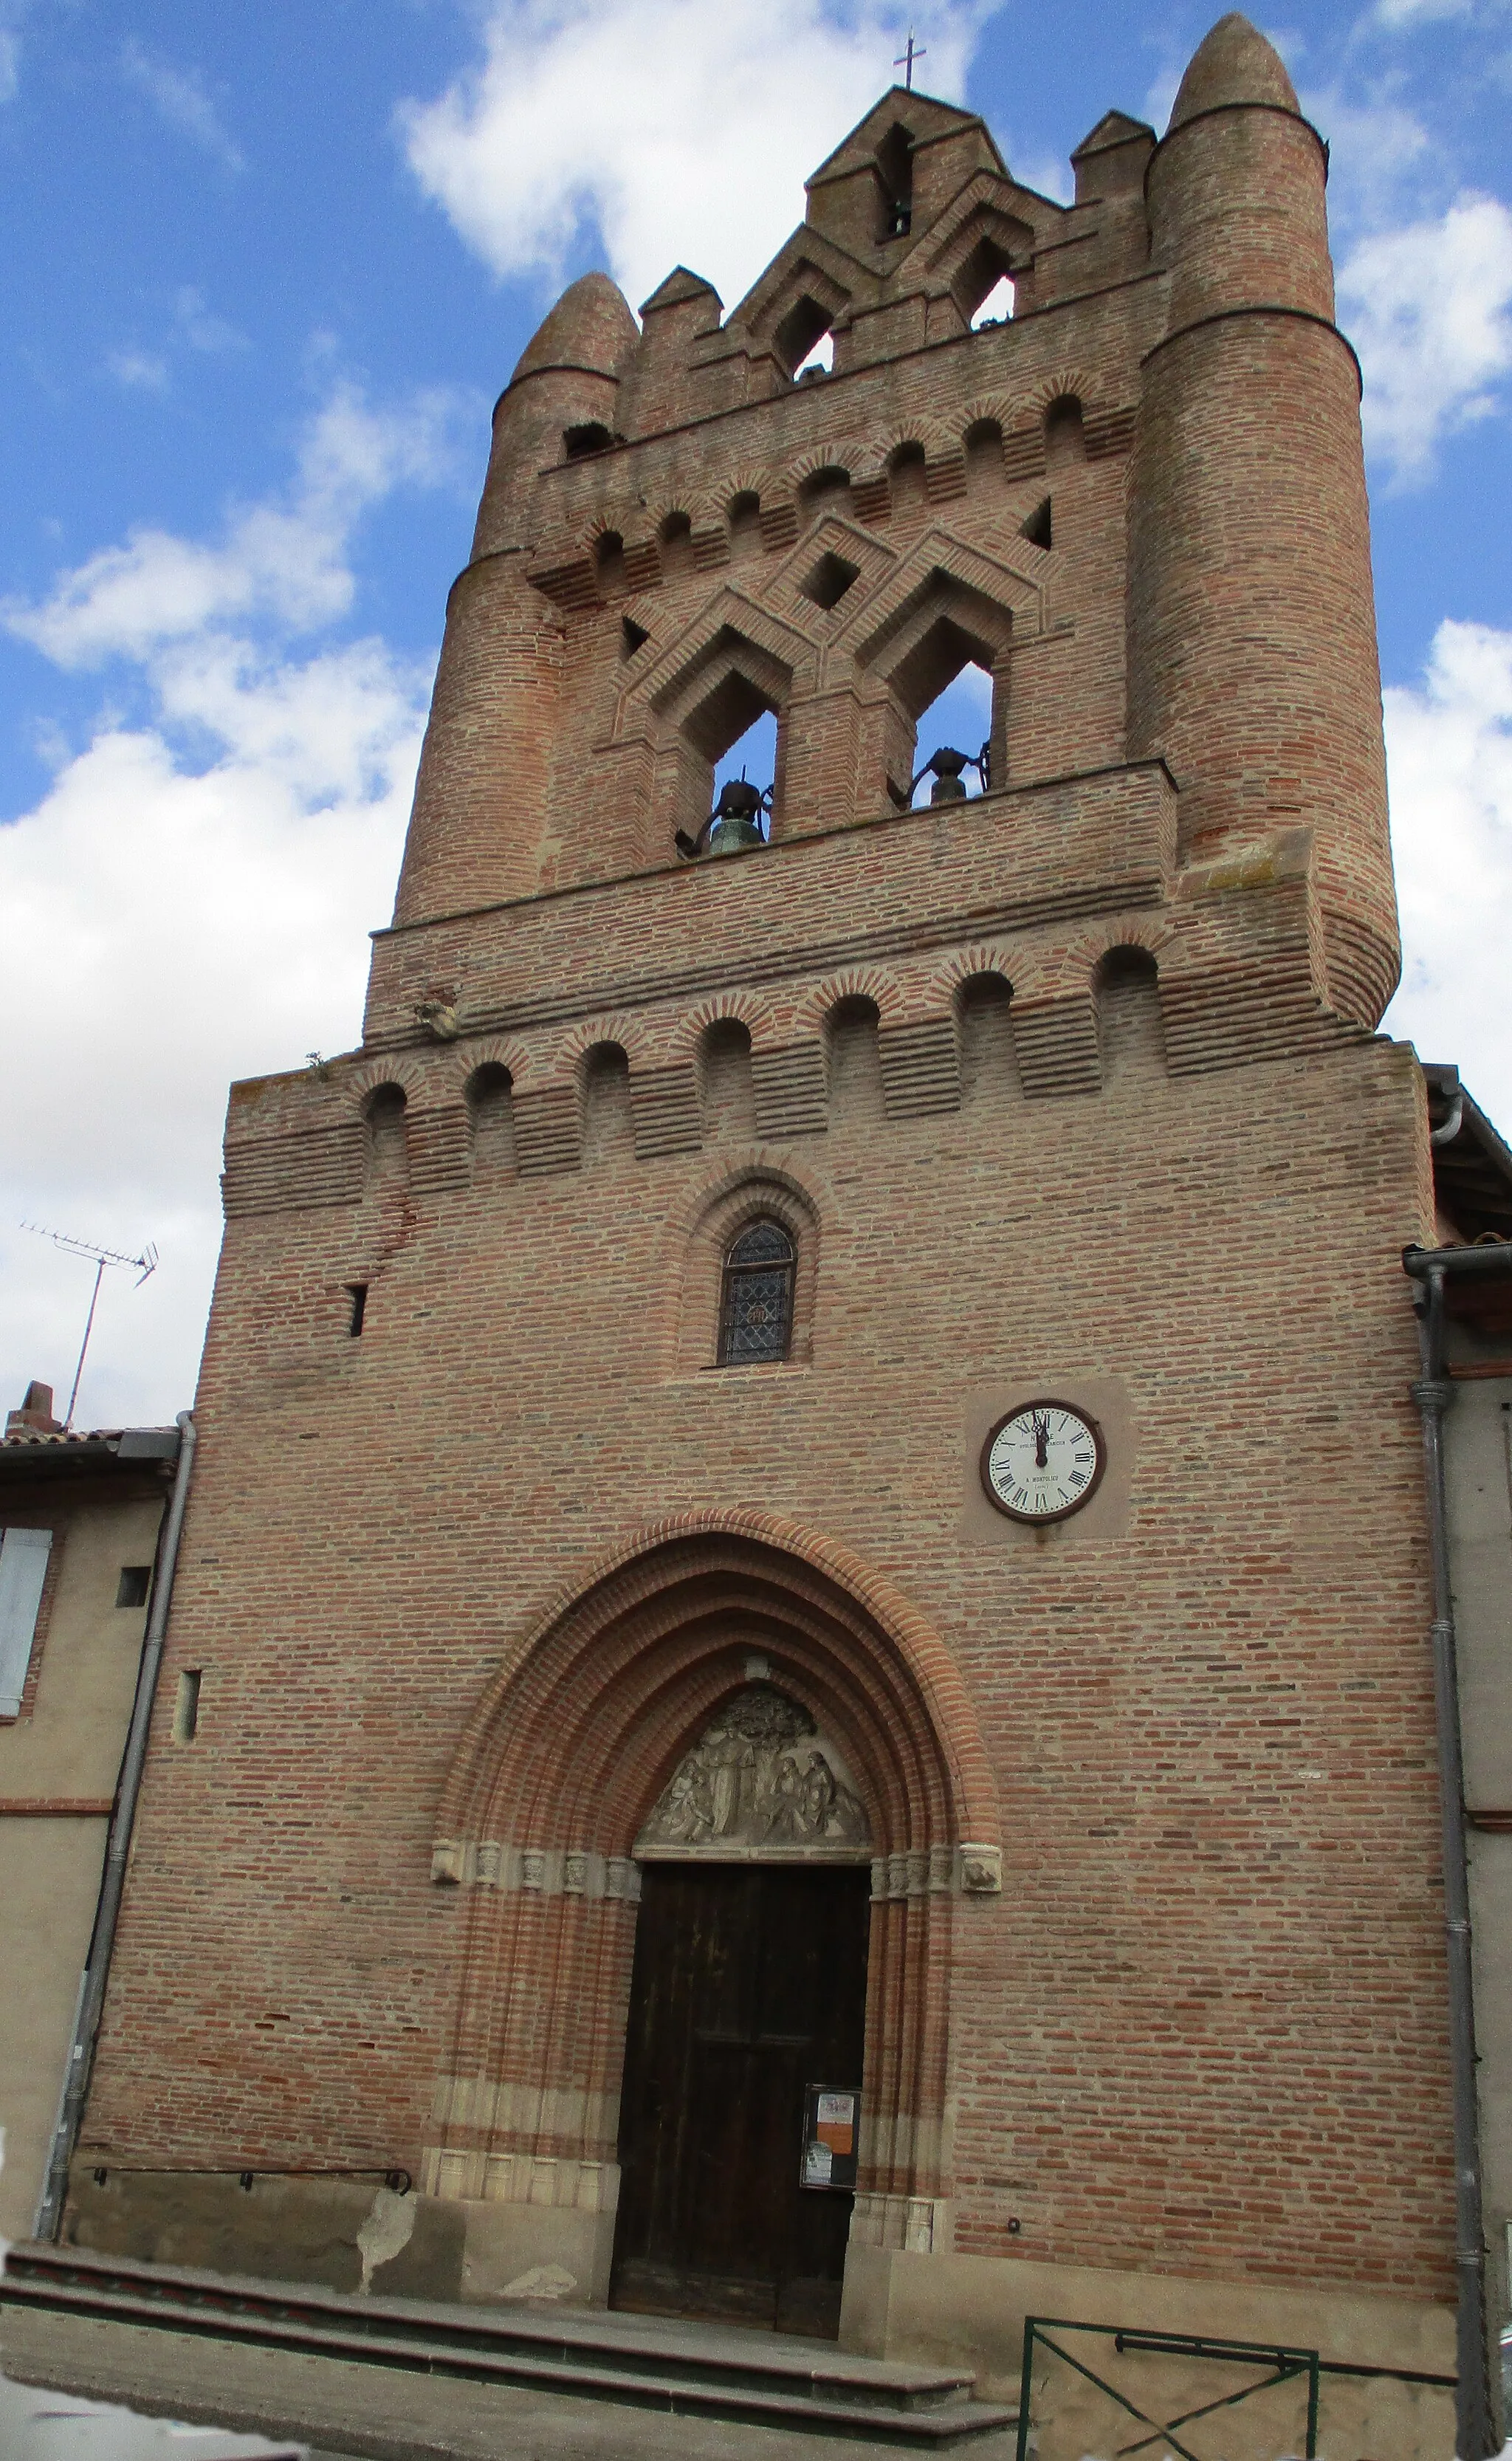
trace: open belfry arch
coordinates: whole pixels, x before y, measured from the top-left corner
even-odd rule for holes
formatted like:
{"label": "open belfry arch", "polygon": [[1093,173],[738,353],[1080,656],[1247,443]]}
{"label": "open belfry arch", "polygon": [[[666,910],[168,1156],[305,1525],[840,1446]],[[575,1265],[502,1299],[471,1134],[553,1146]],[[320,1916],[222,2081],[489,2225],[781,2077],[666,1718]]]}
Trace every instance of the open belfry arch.
{"label": "open belfry arch", "polygon": [[[736,2305],[882,2355],[948,2354],[1014,2388],[1026,2313],[1303,2344],[1362,2367],[1440,2361],[1455,2268],[1431,1681],[1399,1251],[1434,1231],[1425,1088],[1414,1054],[1375,1031],[1397,971],[1355,358],[1333,321],[1323,150],[1271,46],[1227,16],[1193,58],[1163,136],[1114,109],[1076,149],[1071,204],[1027,188],[972,112],[894,88],[813,175],[802,225],[733,310],[684,265],[635,313],[604,273],[574,281],[530,340],[498,403],[473,551],[454,587],[393,923],[376,932],[360,1049],[232,1090],[225,1146],[225,1241],[197,1406],[200,1444],[139,1828],[65,2229],[90,2243],[351,2283],[383,2179],[413,2179],[375,2286],[431,2296]],[[799,2143],[810,2087],[861,2103],[856,2144]],[[978,672],[972,739],[942,742],[931,711],[968,667]],[[175,1671],[198,1674],[195,1740],[172,1734]],[[763,717],[777,749],[742,781],[733,748]],[[1409,2450],[1375,2410],[1355,2450]]]}

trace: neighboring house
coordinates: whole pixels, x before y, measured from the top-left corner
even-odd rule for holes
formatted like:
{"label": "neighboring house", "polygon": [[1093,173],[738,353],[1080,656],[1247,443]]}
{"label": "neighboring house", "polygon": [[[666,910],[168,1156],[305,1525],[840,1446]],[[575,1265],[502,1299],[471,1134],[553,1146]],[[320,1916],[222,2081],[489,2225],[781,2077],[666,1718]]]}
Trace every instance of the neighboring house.
{"label": "neighboring house", "polygon": [[[1436,1634],[1448,1676],[1458,1675],[1462,1785],[1446,1769],[1450,1819],[1462,1802],[1461,1850],[1468,1849],[1468,1904],[1473,1948],[1473,2044],[1478,2109],[1460,2120],[1479,2119],[1480,2162],[1491,2319],[1512,2318],[1512,1152],[1448,1066],[1424,1069],[1440,1124],[1434,1133],[1438,1247],[1406,1254],[1423,1330],[1423,1376],[1416,1388],[1429,1439],[1429,1494],[1438,1591]],[[1448,1918],[1453,1926],[1456,1849],[1450,1840]],[[1476,2244],[1476,2217],[1464,2212],[1461,2239]],[[1440,1443],[1442,1487],[1437,1494],[1436,1449]]]}
{"label": "neighboring house", "polygon": [[107,1841],[148,1628],[160,1532],[181,1443],[178,1426],[68,1433],[53,1417],[51,1389],[33,1382],[21,1408],[9,1414],[0,1451],[0,1971],[5,1976],[5,2023],[0,2029],[0,2125],[5,2129],[5,2164],[0,2175],[0,2238],[29,2237],[34,2226],[100,1894]]}

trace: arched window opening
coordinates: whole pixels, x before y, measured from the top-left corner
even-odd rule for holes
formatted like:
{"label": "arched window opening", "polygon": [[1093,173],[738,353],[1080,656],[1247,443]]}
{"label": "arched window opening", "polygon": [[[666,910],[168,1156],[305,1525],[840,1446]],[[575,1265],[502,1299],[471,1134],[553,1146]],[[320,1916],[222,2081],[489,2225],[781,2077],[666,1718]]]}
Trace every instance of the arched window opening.
{"label": "arched window opening", "polygon": [[595,1046],[587,1055],[584,1064],[583,1153],[587,1165],[632,1159],[634,1150],[633,1124],[629,1097],[629,1068],[628,1056],[620,1044],[607,1042]]}
{"label": "arched window opening", "polygon": [[601,422],[586,422],[566,428],[563,439],[564,458],[570,461],[606,450],[617,440],[611,431]]}
{"label": "arched window opening", "polygon": [[827,513],[837,513],[842,516],[849,512],[851,481],[849,471],[838,465],[826,465],[804,479],[798,491],[800,518],[806,527]]}
{"label": "arched window opening", "polygon": [[968,430],[964,441],[968,489],[970,494],[994,493],[1005,485],[1002,428],[994,417],[976,420]]}
{"label": "arched window opening", "polygon": [[597,581],[601,595],[607,596],[623,592],[627,586],[623,539],[618,531],[609,530],[601,534],[596,543],[594,553]]}
{"label": "arched window opening", "polygon": [[[991,782],[989,745],[992,730],[992,676],[967,653],[951,678],[924,708],[916,721],[914,764],[917,781],[911,799],[915,806],[950,802],[977,796]],[[940,754],[964,754],[967,765],[957,769],[948,762],[931,773],[924,765]],[[962,794],[941,792],[948,779],[958,782]],[[981,765],[985,755],[988,774],[984,780]]]}
{"label": "arched window opening", "polygon": [[1145,949],[1126,945],[1110,951],[1102,959],[1095,978],[1099,1050],[1104,1081],[1162,1076],[1165,1068],[1163,1026],[1160,1001],[1157,961]]}
{"label": "arched window opening", "polygon": [[740,491],[729,505],[728,519],[732,561],[738,562],[760,553],[762,545],[760,525],[760,499],[754,491]]}
{"label": "arched window opening", "polygon": [[890,505],[894,516],[903,513],[922,513],[927,510],[926,466],[925,447],[921,442],[911,441],[900,445],[891,457],[888,465]]}
{"label": "arched window opening", "polygon": [[700,1084],[704,1129],[707,1140],[745,1141],[755,1137],[756,1127],[749,1029],[737,1018],[723,1018],[709,1026],[703,1038],[700,1052]]}
{"label": "arched window opening", "polygon": [[880,1013],[874,1001],[859,994],[840,1000],[824,1021],[830,1128],[881,1125],[884,1116],[879,1038]]}
{"label": "arched window opening", "polygon": [[802,294],[777,326],[773,336],[774,346],[780,363],[790,377],[796,378],[800,371],[810,365],[819,344],[831,334],[833,314],[810,294]]}
{"label": "arched window opening", "polygon": [[1052,471],[1085,460],[1082,404],[1075,396],[1058,396],[1047,409],[1044,425],[1047,465]]}
{"label": "arched window opening", "polygon": [[718,1363],[722,1366],[781,1362],[787,1358],[792,1327],[796,1252],[790,1233],[777,1221],[766,1217],[748,1226],[728,1250],[723,1273]]}
{"label": "arched window opening", "polygon": [[690,517],[684,512],[673,512],[662,524],[659,539],[661,567],[665,577],[671,578],[692,570],[694,563]]}
{"label": "arched window opening", "polygon": [[370,1187],[403,1179],[407,1166],[406,1113],[408,1101],[403,1088],[394,1082],[377,1086],[367,1099],[363,1111],[367,1129],[367,1180]]}
{"label": "arched window opening", "polygon": [[793,371],[794,383],[805,383],[830,375],[833,372],[834,360],[834,337],[832,332],[827,331],[818,338],[801,362]]}
{"label": "arched window opening", "polygon": [[1012,1092],[1017,1083],[1011,1026],[1011,986],[1001,974],[974,975],[961,987],[957,1006],[957,1029],[963,1102]]}
{"label": "arched window opening", "polygon": [[881,206],[879,238],[883,243],[909,236],[913,200],[912,135],[905,125],[895,122],[878,147],[876,157]]}
{"label": "arched window opening", "polygon": [[516,1164],[511,1073],[502,1063],[487,1062],[475,1069],[467,1082],[466,1097],[474,1172],[513,1172]]}

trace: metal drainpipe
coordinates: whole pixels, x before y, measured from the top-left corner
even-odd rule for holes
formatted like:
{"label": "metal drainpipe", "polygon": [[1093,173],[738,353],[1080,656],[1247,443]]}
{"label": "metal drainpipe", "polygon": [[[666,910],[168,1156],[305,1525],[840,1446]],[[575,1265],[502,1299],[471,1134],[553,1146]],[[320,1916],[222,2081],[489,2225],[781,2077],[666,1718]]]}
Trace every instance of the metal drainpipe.
{"label": "metal drainpipe", "polygon": [[181,1441],[175,1483],[165,1521],[161,1554],[139,1667],[132,1713],[107,1843],[105,1865],[65,2073],[65,2083],[35,2225],[36,2239],[56,2239],[60,2229],[70,2164],[83,2115],[113,1950],[161,1658],[198,1432],[189,1412],[178,1413]]}
{"label": "metal drainpipe", "polygon": [[1434,1609],[1432,1635],[1440,1790],[1455,2157],[1458,2305],[1457,2331],[1457,2452],[1459,2461],[1486,2461],[1499,2450],[1493,2425],[1488,2366],[1483,2235],[1468,1888],[1456,1635],[1447,1525],[1443,1419],[1455,1390],[1443,1368],[1444,1268],[1435,1265],[1426,1272],[1426,1303],[1417,1310],[1423,1376],[1411,1388],[1421,1417],[1429,1511]]}

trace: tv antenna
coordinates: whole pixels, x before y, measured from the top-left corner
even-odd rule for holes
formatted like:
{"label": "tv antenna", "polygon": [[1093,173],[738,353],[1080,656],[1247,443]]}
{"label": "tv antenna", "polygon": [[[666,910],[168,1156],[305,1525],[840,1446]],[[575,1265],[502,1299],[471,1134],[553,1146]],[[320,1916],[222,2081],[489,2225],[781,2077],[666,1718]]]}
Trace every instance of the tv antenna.
{"label": "tv antenna", "polygon": [[137,1289],[155,1272],[160,1258],[155,1245],[149,1242],[138,1256],[131,1256],[39,1225],[22,1222],[21,1229],[46,1238],[60,1252],[95,1262],[96,1270],[84,1332],[64,1423],[64,1432],[71,1430],[86,1355],[102,1281],[107,1265],[138,1272]]}

